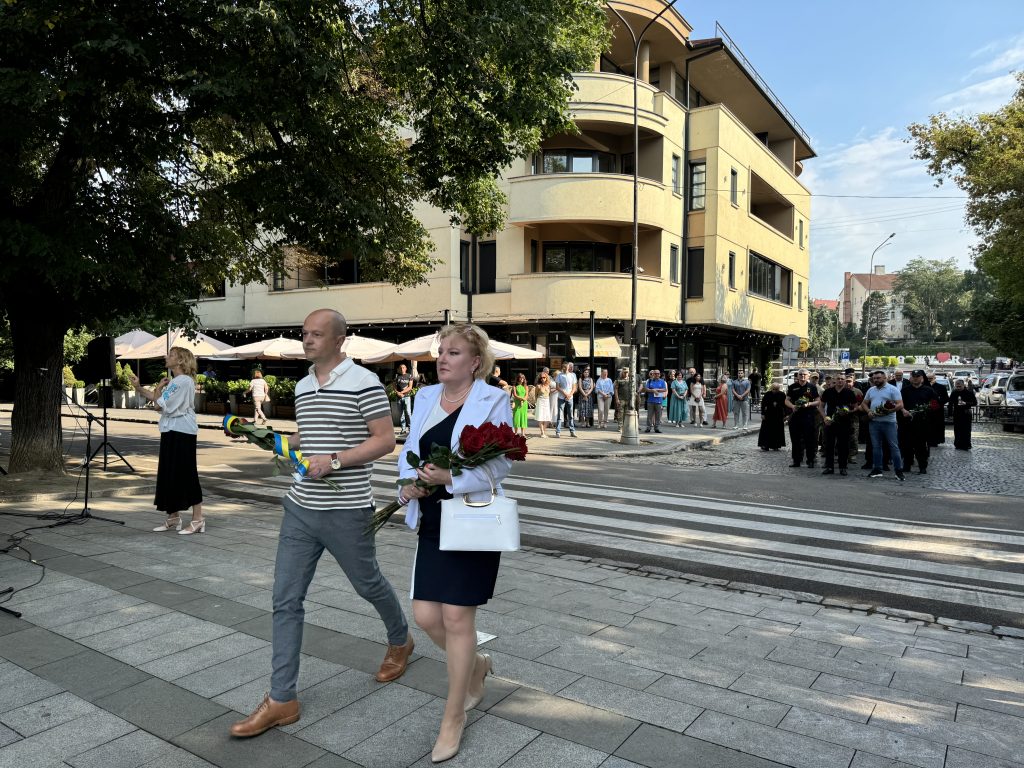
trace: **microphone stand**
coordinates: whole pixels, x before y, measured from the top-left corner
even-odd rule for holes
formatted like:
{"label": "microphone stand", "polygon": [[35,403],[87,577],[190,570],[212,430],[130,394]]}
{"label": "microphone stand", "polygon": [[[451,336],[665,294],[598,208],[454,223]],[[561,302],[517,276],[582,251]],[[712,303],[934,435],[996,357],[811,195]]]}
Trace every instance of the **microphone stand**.
{"label": "microphone stand", "polygon": [[[90,519],[94,519],[121,525],[125,525],[124,521],[93,515],[89,505],[90,483],[90,471],[92,450],[91,445],[91,432],[93,422],[100,420],[80,404],[79,409],[84,412],[87,420],[87,437],[84,462],[85,480],[84,505],[82,510],[78,514],[62,519],[46,528],[53,528]],[[70,405],[77,405],[62,390],[61,395]]]}
{"label": "microphone stand", "polygon": [[[102,404],[103,414],[102,419],[96,419],[102,422],[103,430],[103,440],[97,448],[89,454],[87,461],[91,462],[102,449],[103,451],[103,464],[102,469],[107,472],[108,466],[108,449],[114,453],[125,465],[130,472],[135,472],[134,468],[108,439],[107,428],[107,400],[103,393],[102,388],[98,386],[97,391],[100,400]],[[107,387],[108,390],[112,391],[111,387]]]}

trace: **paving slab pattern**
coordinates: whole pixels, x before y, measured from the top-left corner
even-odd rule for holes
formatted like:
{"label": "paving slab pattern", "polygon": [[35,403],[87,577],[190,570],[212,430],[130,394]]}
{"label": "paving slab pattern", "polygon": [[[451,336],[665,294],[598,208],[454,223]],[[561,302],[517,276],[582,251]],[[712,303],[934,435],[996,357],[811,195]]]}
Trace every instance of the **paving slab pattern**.
{"label": "paving slab pattern", "polygon": [[[744,590],[551,551],[533,550],[505,555],[494,600],[480,612],[479,627],[497,636],[483,646],[494,658],[495,675],[479,708],[470,713],[461,754],[448,764],[476,768],[904,768],[1024,768],[1024,640],[964,626],[875,613],[786,595]],[[417,628],[415,658],[404,678],[382,686],[371,677],[384,651],[384,629],[329,559],[321,560],[309,598],[299,697],[304,706],[303,720],[250,741],[233,740],[226,728],[256,705],[269,686],[270,588],[279,506],[208,498],[209,533],[190,537],[151,534],[152,518],[133,498],[97,499],[94,512],[126,520],[124,530],[98,522],[58,529],[23,543],[47,568],[40,584],[27,588],[42,573],[23,550],[0,557],[0,583],[18,589],[9,603],[23,618],[0,614],[0,767],[161,768],[217,766],[247,768],[398,768],[427,765],[447,692],[443,656]],[[379,536],[380,559],[408,612],[408,573],[416,540],[403,529],[388,527]],[[0,535],[25,527],[22,520],[0,517]],[[27,502],[18,512],[46,511]]]}

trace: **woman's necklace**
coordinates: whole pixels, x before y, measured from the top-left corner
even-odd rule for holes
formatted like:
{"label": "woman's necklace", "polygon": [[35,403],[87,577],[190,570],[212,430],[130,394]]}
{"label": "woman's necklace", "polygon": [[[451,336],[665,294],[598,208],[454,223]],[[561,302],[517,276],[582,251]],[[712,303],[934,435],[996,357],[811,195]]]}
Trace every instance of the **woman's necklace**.
{"label": "woman's necklace", "polygon": [[446,402],[450,404],[456,404],[466,396],[474,384],[471,383],[465,390],[453,399],[450,399],[447,395],[443,386],[442,391],[442,399]]}

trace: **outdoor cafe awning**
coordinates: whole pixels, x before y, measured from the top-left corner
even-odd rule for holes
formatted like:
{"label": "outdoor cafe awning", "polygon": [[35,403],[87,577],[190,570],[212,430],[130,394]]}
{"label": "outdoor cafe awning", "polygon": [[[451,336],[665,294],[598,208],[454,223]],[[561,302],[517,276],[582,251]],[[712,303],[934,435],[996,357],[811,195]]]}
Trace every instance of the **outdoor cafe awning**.
{"label": "outdoor cafe awning", "polygon": [[[621,354],[621,346],[617,338],[613,336],[606,336],[602,337],[595,337],[595,347],[593,357],[598,358],[619,358]],[[579,358],[587,358],[591,356],[589,336],[574,336],[570,337],[575,355]]]}

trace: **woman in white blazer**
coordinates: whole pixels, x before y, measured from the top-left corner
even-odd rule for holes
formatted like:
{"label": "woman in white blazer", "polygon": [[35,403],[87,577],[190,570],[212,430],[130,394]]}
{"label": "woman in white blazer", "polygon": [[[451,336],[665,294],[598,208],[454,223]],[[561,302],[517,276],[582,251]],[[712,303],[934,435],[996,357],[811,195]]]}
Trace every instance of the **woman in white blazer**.
{"label": "woman in white blazer", "polygon": [[399,460],[399,477],[419,479],[438,488],[432,490],[412,485],[399,486],[399,501],[407,504],[406,521],[410,528],[419,527],[419,540],[414,566],[411,594],[415,621],[447,655],[449,688],[447,702],[432,759],[436,764],[457,755],[468,711],[477,705],[483,697],[485,678],[491,671],[491,657],[476,653],[475,609],[492,598],[499,566],[500,552],[445,552],[439,549],[441,500],[464,494],[490,494],[493,485],[497,494],[502,494],[500,481],[510,473],[511,461],[502,456],[487,462],[484,468],[465,469],[454,478],[448,470],[430,464],[419,470],[410,467],[407,458],[410,449],[422,458],[427,456],[433,443],[458,448],[461,430],[468,425],[512,423],[509,395],[502,389],[487,384],[483,377],[494,366],[486,332],[474,325],[448,325],[439,333],[438,384],[420,389],[416,395],[411,428]]}

